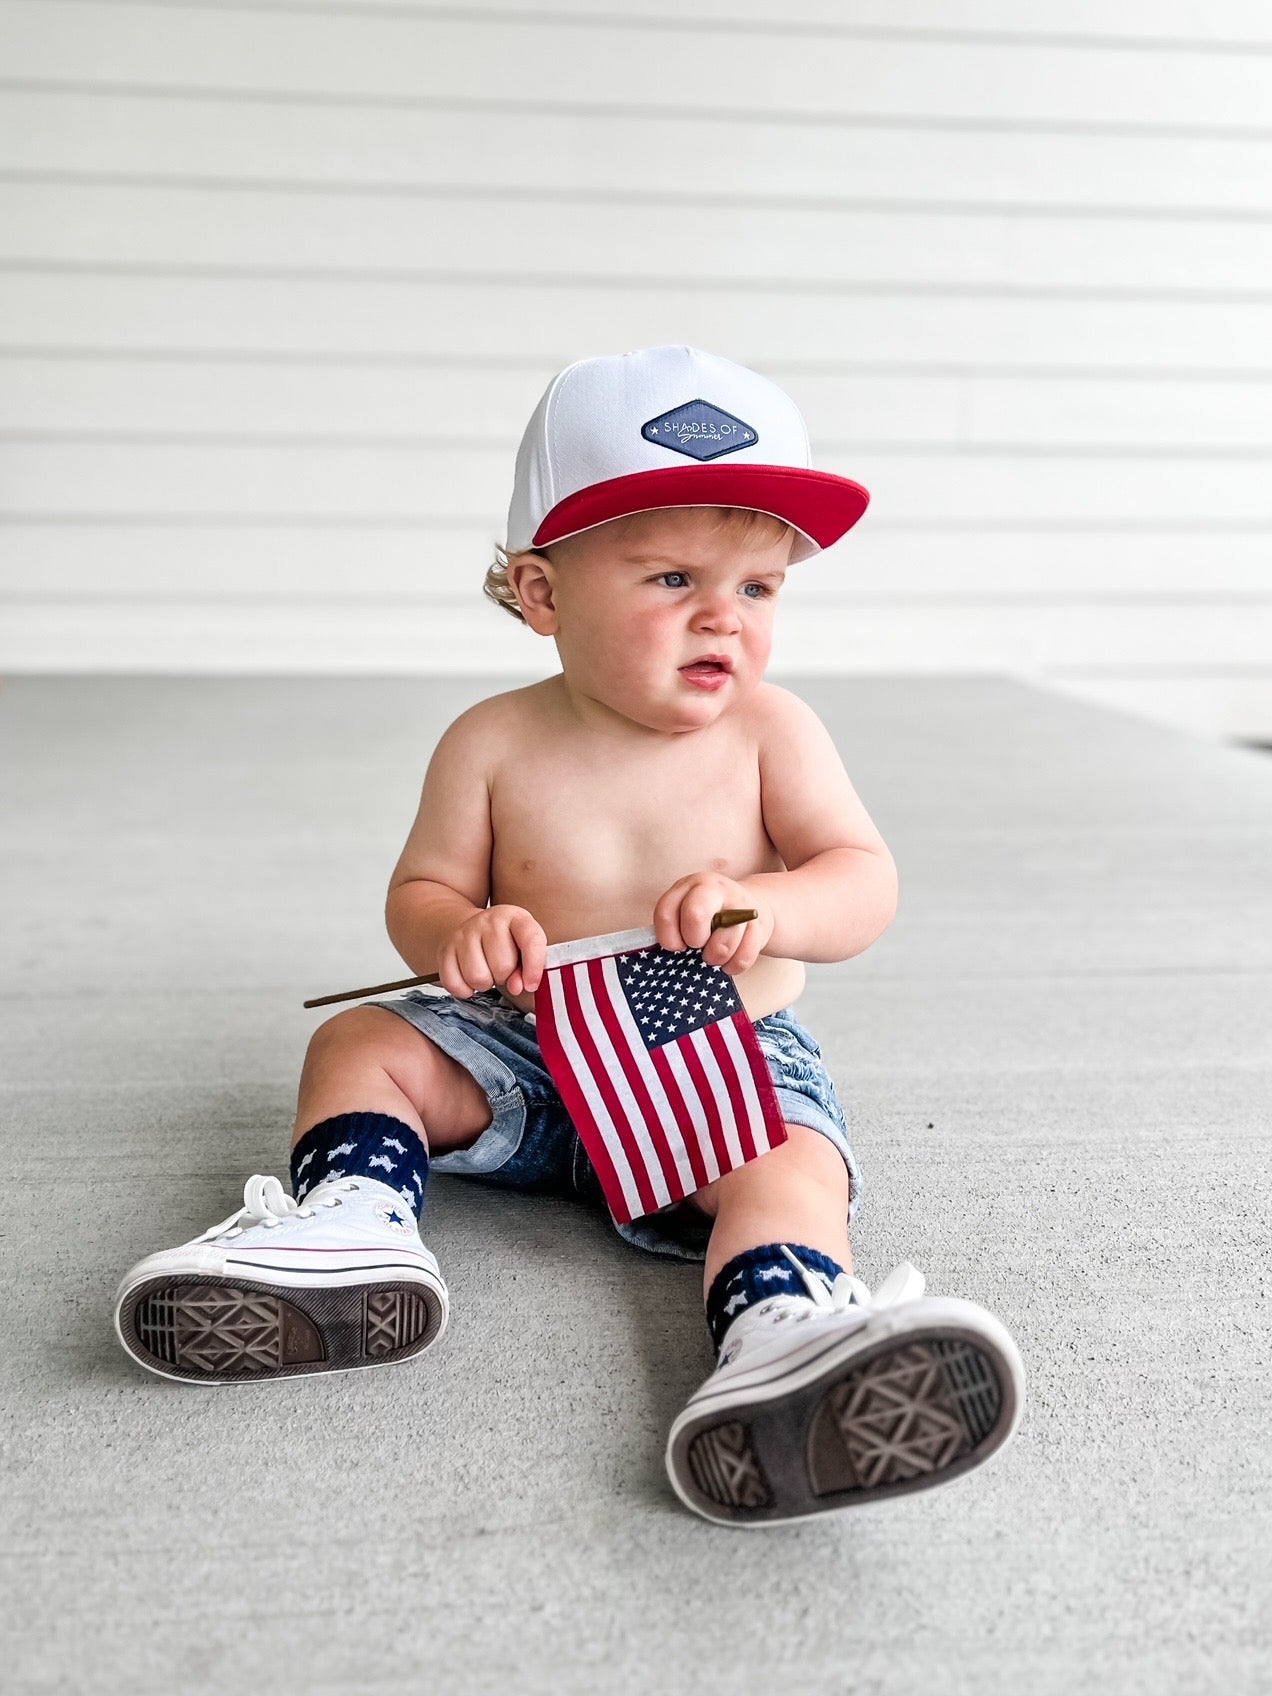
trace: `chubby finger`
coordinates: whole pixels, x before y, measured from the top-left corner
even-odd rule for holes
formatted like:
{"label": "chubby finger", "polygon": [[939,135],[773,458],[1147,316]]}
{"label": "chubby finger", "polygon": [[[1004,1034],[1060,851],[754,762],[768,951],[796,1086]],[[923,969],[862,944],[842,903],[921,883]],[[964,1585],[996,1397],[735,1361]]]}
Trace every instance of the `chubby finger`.
{"label": "chubby finger", "polygon": [[482,991],[492,989],[496,980],[486,955],[480,935],[474,932],[462,937],[456,944],[456,962],[462,978],[472,991]]}
{"label": "chubby finger", "polygon": [[659,900],[654,909],[653,924],[658,945],[667,950],[680,951],[689,946],[681,927],[681,915],[684,890],[680,883],[671,887]]}
{"label": "chubby finger", "polygon": [[529,912],[523,911],[510,922],[510,930],[519,950],[519,987],[511,992],[515,994],[525,990],[532,993],[538,988],[544,974],[546,951],[546,933]]}
{"label": "chubby finger", "polygon": [[752,941],[739,946],[729,959],[723,963],[722,969],[730,976],[736,977],[750,969],[757,961],[760,950]]}
{"label": "chubby finger", "polygon": [[747,948],[747,926],[740,925],[711,933],[708,941],[703,948],[703,958],[709,964],[723,967],[729,963],[735,963],[739,955]]}
{"label": "chubby finger", "polygon": [[474,992],[467,983],[458,964],[456,951],[453,945],[448,945],[438,956],[438,974],[441,985],[449,994],[458,999],[468,999]]}
{"label": "chubby finger", "polygon": [[[681,904],[679,920],[681,930],[688,946],[701,949],[715,963],[731,954],[743,927],[731,927],[712,932],[711,922],[715,914],[726,903],[719,888],[711,884],[703,883],[691,887]],[[706,950],[714,944],[709,955]]]}
{"label": "chubby finger", "polygon": [[511,975],[518,969],[520,962],[517,946],[508,927],[502,927],[487,934],[483,942],[483,950],[486,962],[496,985],[506,984]]}

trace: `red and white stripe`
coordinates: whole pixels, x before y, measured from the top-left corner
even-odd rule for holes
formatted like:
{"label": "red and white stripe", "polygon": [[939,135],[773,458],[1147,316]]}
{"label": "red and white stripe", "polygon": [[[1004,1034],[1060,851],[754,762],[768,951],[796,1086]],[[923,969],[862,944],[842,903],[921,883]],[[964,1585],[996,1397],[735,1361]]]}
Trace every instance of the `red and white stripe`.
{"label": "red and white stripe", "polygon": [[786,1137],[768,1069],[747,1015],[739,1012],[662,1046],[647,1051],[619,979],[613,954],[569,963],[547,970],[536,995],[537,1030],[542,1053],[597,1173],[614,1219],[624,1223],[686,1197],[724,1173],[779,1145]]}

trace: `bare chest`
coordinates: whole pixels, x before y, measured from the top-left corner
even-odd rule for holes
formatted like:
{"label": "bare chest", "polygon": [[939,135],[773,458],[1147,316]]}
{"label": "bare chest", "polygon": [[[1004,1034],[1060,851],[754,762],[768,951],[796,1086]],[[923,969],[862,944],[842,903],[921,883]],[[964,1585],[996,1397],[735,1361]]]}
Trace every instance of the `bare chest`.
{"label": "bare chest", "polygon": [[522,744],[501,762],[492,782],[492,902],[511,902],[533,911],[552,941],[651,924],[653,903],[679,878],[705,869],[736,878],[782,866],[763,826],[758,759],[744,736],[736,735],[692,748],[673,747],[639,759],[607,760],[603,749]]}

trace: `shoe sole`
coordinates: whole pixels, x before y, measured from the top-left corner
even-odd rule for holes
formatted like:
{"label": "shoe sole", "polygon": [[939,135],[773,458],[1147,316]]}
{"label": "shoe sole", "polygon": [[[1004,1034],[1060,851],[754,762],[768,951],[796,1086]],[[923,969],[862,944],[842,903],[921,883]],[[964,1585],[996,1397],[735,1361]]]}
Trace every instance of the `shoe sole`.
{"label": "shoe sole", "polygon": [[946,1482],[982,1464],[1008,1440],[1020,1418],[1023,1369],[1005,1330],[999,1347],[979,1329],[942,1325],[908,1331],[842,1357],[842,1350],[806,1381],[759,1402],[741,1392],[735,1407],[726,1401],[673,1428],[667,1451],[667,1469],[679,1497],[693,1511],[720,1523],[742,1526],[772,1524],[882,1499]]}
{"label": "shoe sole", "polygon": [[182,1382],[217,1384],[260,1381],[317,1372],[350,1370],[401,1361],[421,1353],[439,1337],[447,1319],[442,1294],[421,1281],[397,1281],[318,1289],[262,1284],[243,1285],[192,1275],[171,1275],[144,1281],[126,1295],[117,1310],[117,1330],[125,1348],[143,1367]]}

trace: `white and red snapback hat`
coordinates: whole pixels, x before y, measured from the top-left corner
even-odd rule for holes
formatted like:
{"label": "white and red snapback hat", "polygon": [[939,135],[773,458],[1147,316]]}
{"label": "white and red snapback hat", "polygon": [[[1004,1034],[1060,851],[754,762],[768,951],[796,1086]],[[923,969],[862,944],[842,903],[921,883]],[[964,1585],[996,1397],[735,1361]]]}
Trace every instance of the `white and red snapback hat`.
{"label": "white and red snapback hat", "polygon": [[792,564],[834,544],[861,516],[869,500],[867,490],[847,478],[812,469],[807,426],[793,401],[773,382],[726,359],[689,346],[671,345],[576,361],[554,376],[529,421],[518,451],[506,542],[509,553],[542,547],[627,514],[659,509],[702,505],[750,508],[769,513],[797,529]]}

